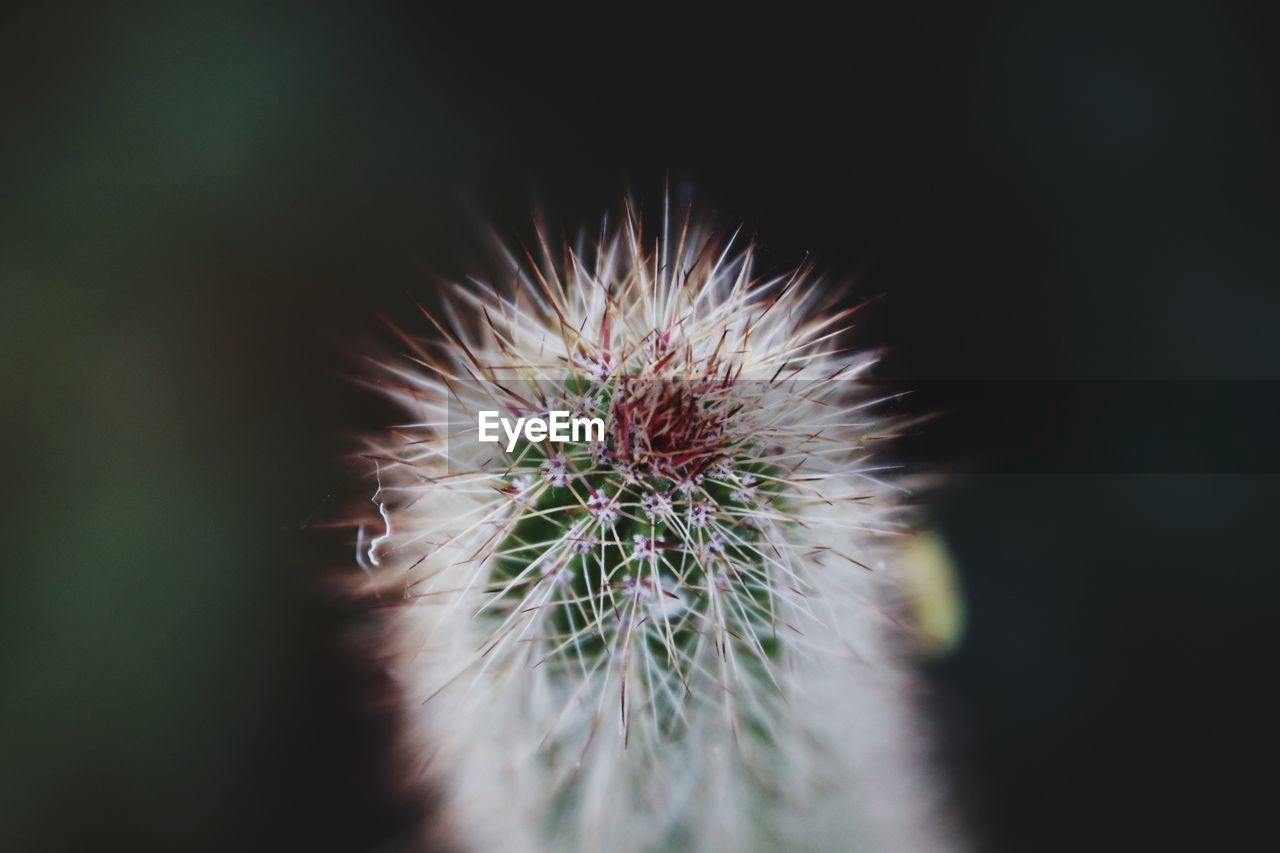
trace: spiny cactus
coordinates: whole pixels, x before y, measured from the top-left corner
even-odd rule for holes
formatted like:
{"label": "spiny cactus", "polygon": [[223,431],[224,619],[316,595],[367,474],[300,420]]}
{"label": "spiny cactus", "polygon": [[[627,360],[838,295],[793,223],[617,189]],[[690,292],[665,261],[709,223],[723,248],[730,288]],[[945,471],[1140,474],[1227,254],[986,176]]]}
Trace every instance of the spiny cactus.
{"label": "spiny cactus", "polygon": [[[807,268],[764,280],[754,276],[752,246],[719,239],[688,216],[649,242],[630,206],[620,229],[605,224],[596,243],[553,251],[542,237],[539,254],[505,255],[507,280],[456,285],[427,342],[406,336],[410,357],[386,365],[386,386],[412,418],[373,450],[384,529],[363,551],[374,580],[402,597],[389,644],[420,769],[442,798],[440,834],[471,850],[795,850],[922,851],[948,849],[934,825],[934,797],[920,758],[922,740],[906,698],[912,681],[897,648],[891,541],[904,532],[898,490],[883,479],[872,448],[892,431],[861,382],[874,357],[840,349],[850,311],[826,312],[823,291]],[[604,440],[478,440],[482,410],[513,420],[563,412],[604,421]]]}

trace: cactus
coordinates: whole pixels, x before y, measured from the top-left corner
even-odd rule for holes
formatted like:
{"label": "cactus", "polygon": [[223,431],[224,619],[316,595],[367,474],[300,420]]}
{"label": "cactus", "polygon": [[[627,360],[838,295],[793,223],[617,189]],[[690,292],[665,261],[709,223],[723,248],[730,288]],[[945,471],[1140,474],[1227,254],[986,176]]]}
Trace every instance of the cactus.
{"label": "cactus", "polygon": [[[892,544],[906,532],[900,493],[871,452],[892,431],[863,382],[875,356],[841,349],[850,311],[826,311],[822,285],[808,267],[765,279],[755,276],[752,246],[718,237],[690,214],[649,241],[630,205],[620,228],[605,224],[596,243],[553,251],[539,231],[540,252],[502,255],[507,275],[497,286],[473,280],[453,287],[430,342],[405,335],[409,357],[385,363],[385,387],[412,418],[374,446],[382,532],[361,544],[361,556],[378,586],[403,599],[392,618],[389,652],[401,689],[416,767],[441,798],[434,836],[471,850],[806,850],[919,851],[951,849],[937,823],[934,787],[923,768],[922,737],[907,698],[913,681],[902,654]],[[480,442],[476,416],[487,409],[515,419],[563,411],[605,422],[604,440]]]}

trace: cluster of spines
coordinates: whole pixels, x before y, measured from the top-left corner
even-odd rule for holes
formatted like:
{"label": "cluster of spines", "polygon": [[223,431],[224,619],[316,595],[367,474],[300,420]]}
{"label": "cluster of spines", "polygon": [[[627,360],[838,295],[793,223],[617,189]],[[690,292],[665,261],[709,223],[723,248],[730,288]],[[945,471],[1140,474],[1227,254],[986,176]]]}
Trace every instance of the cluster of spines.
{"label": "cluster of spines", "polygon": [[[522,442],[507,458],[503,489],[513,505],[505,536],[496,543],[485,611],[496,617],[495,638],[523,621],[537,633],[523,636],[538,652],[529,665],[546,666],[568,677],[590,678],[598,668],[619,672],[619,722],[628,730],[634,712],[626,693],[632,672],[644,682],[642,692],[657,731],[669,736],[682,725],[692,670],[701,664],[698,643],[713,642],[724,656],[731,636],[765,662],[776,647],[775,585],[761,541],[761,528],[776,509],[777,480],[763,482],[772,468],[755,459],[753,443],[733,432],[732,395],[694,400],[699,412],[685,412],[686,419],[703,417],[709,425],[696,429],[705,445],[696,451],[657,432],[688,426],[660,419],[669,411],[637,409],[651,420],[626,424],[629,405],[636,397],[660,404],[685,397],[687,379],[644,378],[638,373],[569,378],[545,406],[574,405],[573,412],[607,414],[608,436],[604,441],[571,446]],[[643,659],[643,667],[631,667],[632,656]]]}
{"label": "cluster of spines", "polygon": [[[752,254],[683,227],[647,247],[635,219],[589,251],[565,249],[561,265],[543,243],[543,258],[509,256],[515,287],[493,289],[476,281],[456,291],[457,305],[475,308],[473,317],[433,321],[447,344],[438,350],[411,342],[419,369],[395,368],[425,435],[384,458],[408,471],[400,480],[405,506],[430,503],[441,517],[441,531],[402,531],[388,542],[408,568],[407,590],[473,614],[474,647],[426,698],[430,700],[462,678],[470,692],[490,673],[534,672],[560,706],[533,714],[559,816],[593,799],[573,779],[612,703],[624,750],[637,723],[645,737],[639,754],[600,758],[645,787],[665,773],[697,767],[699,740],[781,747],[782,733],[807,725],[787,716],[788,693],[806,688],[789,674],[797,658],[848,655],[839,614],[820,573],[870,571],[857,548],[892,529],[887,498],[893,492],[866,461],[872,444],[890,435],[857,382],[875,359],[836,346],[851,311],[824,313],[806,268],[768,281],[752,277]],[[607,439],[574,446],[522,441],[512,452],[453,453],[442,426],[458,403],[524,415],[560,410],[608,419]],[[673,838],[699,822],[686,805],[669,798],[659,805],[630,802],[619,807],[652,826],[651,843]],[[740,770],[770,774],[743,749]],[[466,509],[450,506],[451,494],[473,501]],[[695,745],[688,755],[668,748],[676,742]]]}

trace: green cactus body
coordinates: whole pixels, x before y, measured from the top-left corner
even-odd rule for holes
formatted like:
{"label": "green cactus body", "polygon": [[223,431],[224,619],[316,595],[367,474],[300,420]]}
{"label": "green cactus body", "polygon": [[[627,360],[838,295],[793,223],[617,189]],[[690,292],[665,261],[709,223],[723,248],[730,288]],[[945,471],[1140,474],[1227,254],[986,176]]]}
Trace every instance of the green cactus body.
{"label": "green cactus body", "polygon": [[[896,489],[882,480],[868,448],[892,429],[876,415],[860,379],[874,359],[836,347],[845,315],[817,311],[818,293],[804,270],[766,281],[752,278],[750,248],[737,253],[686,222],[678,234],[646,247],[635,219],[587,251],[567,251],[565,262],[520,265],[513,288],[459,287],[454,318],[437,346],[417,344],[413,364],[388,365],[391,391],[413,415],[396,444],[379,446],[379,508],[389,524],[367,553],[378,583],[404,596],[390,644],[423,774],[442,793],[449,840],[476,850],[860,849],[949,850],[931,826],[932,792],[919,767],[918,738],[904,694],[911,680],[896,651],[890,540],[902,533]],[[519,439],[512,447],[476,441],[477,413],[486,408],[516,417],[564,410],[605,421],[605,439],[570,442]]]}

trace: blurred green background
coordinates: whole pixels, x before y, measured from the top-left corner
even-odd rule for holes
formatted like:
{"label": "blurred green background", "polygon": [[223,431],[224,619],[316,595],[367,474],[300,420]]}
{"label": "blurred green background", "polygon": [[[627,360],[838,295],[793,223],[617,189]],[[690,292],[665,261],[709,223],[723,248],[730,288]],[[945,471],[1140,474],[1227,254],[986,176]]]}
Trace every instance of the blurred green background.
{"label": "blurred green background", "polygon": [[[792,265],[810,251],[830,270],[855,273],[860,297],[880,296],[861,330],[867,345],[890,345],[886,374],[911,380],[1254,380],[1241,393],[1273,396],[1280,352],[1277,60],[1264,4],[852,4],[666,11],[653,6],[443,9],[416,3],[45,3],[9,4],[0,15],[0,363],[4,576],[0,599],[0,850],[373,850],[393,848],[420,809],[396,790],[384,677],[347,652],[360,619],[323,581],[352,562],[348,532],[313,528],[361,492],[358,473],[341,457],[395,415],[351,382],[366,348],[384,339],[380,313],[412,323],[414,300],[431,300],[437,277],[471,271],[480,257],[475,216],[522,235],[534,201],[567,225],[595,222],[628,185],[651,207],[669,176],[763,236],[766,263]],[[961,476],[934,497],[932,515],[960,566],[971,628],[958,653],[930,667],[945,764],[982,851],[1227,849],[1268,829],[1276,687],[1274,663],[1276,468],[1250,464],[1271,440],[1259,425],[1207,418],[1185,446],[1231,448],[1235,465],[1171,471],[1143,432],[1116,434],[1075,408],[1055,424],[1054,440],[1098,459],[1086,472]],[[914,444],[931,461],[992,451],[972,422],[963,430],[943,418]],[[1036,414],[1005,404],[990,415],[1013,427]]]}

